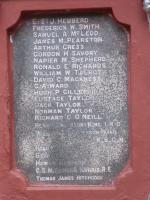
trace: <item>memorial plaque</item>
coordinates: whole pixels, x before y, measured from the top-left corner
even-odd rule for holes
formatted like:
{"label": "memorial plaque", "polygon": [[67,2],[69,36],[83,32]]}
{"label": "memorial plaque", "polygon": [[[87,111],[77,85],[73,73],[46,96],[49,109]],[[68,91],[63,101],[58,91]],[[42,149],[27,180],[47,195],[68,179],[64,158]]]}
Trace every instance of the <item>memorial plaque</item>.
{"label": "memorial plaque", "polygon": [[14,92],[15,132],[16,160],[17,166],[28,178],[30,183],[60,184],[63,185],[109,185],[114,180],[127,163],[128,157],[128,119],[127,72],[128,35],[127,31],[113,19],[111,15],[90,14],[73,16],[67,15],[28,18],[24,20],[17,30],[13,32],[13,58]]}

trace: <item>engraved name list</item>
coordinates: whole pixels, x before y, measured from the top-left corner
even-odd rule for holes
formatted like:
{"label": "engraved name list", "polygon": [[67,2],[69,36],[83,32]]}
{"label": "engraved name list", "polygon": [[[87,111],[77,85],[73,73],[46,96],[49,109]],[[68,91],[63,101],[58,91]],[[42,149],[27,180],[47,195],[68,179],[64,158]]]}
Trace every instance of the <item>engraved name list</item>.
{"label": "engraved name list", "polygon": [[13,48],[14,94],[15,124],[15,134],[16,156],[17,167],[23,171],[31,183],[35,183],[77,185],[81,185],[110,184],[123,168],[127,162],[128,156],[128,116],[127,93],[127,58],[128,42],[127,33],[123,27],[116,23],[112,17],[108,15],[89,15],[83,16],[67,16],[63,15],[59,17],[54,16],[25,19],[24,22],[13,36]]}

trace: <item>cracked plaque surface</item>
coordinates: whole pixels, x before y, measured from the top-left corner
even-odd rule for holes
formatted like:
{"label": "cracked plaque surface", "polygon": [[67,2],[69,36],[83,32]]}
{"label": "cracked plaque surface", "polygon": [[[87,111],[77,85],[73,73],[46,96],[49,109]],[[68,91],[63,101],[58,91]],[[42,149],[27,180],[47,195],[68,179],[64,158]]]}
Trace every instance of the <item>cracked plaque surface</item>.
{"label": "cracked plaque surface", "polygon": [[125,29],[121,26],[109,15],[89,15],[72,16],[66,15],[42,17],[38,17],[25,19],[21,26],[13,34],[13,69],[14,91],[15,133],[15,151],[17,167],[26,175],[30,183],[36,183],[70,185],[106,185],[111,184],[126,164],[128,159],[128,121],[127,72],[128,35]]}

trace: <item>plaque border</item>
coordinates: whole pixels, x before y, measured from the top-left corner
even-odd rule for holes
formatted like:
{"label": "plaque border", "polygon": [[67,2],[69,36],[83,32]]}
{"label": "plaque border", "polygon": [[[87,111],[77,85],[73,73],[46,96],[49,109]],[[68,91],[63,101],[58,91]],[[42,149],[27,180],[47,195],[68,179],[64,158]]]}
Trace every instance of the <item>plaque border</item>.
{"label": "plaque border", "polygon": [[[25,179],[28,186],[29,187],[39,187],[37,186],[51,187],[60,186],[59,184],[35,183],[31,183],[29,182],[27,176],[20,170],[22,169],[17,168],[15,158],[16,157],[15,152],[15,140],[13,139],[15,134],[14,121],[14,93],[14,82],[12,77],[13,75],[13,63],[11,62],[9,67],[11,71],[9,80],[12,93],[11,94],[12,103],[10,106],[10,108],[12,112],[13,117],[12,118],[12,138],[11,142],[12,162],[12,170],[17,173],[21,173],[19,174]],[[41,11],[37,11],[33,12],[27,11],[21,11],[20,14],[13,25],[12,26],[7,28],[7,32],[9,39],[8,43],[8,48],[10,59],[11,60],[13,60],[13,43],[11,35],[18,31],[20,26],[22,26],[24,22],[26,19],[38,16],[46,16],[55,16],[56,18],[57,11],[53,10],[51,11],[45,11],[47,12]],[[69,15],[67,16],[72,16],[72,14],[76,15],[76,16],[84,14],[110,14],[112,17],[114,22],[115,22],[119,25],[121,25],[122,29],[124,28],[127,33],[128,39],[128,43],[127,47],[128,49],[128,53],[127,57],[129,57],[130,45],[130,26],[119,21],[118,21],[111,8],[104,8],[100,9],[96,9],[88,10],[90,9],[84,10],[73,10],[73,13],[72,10],[62,11],[64,10],[58,11],[60,15],[64,16],[64,14]],[[120,174],[125,173],[127,175],[131,173],[132,169],[130,161],[130,140],[129,136],[130,128],[130,122],[128,119],[128,127],[129,125],[128,132],[128,141],[129,139],[128,148],[128,160],[127,162],[122,169],[114,179],[113,183],[106,186],[108,184],[102,185],[76,185],[62,184],[61,187],[80,187],[84,188],[89,187],[96,187],[100,188],[100,187],[104,188],[105,187],[110,189],[114,187],[115,187],[115,185],[119,180],[122,175]],[[127,66],[128,67],[127,71],[129,71],[129,62]],[[128,108],[128,116],[129,114],[129,106]],[[128,101],[129,99],[129,94],[128,96]],[[129,85],[129,80],[128,83]]]}

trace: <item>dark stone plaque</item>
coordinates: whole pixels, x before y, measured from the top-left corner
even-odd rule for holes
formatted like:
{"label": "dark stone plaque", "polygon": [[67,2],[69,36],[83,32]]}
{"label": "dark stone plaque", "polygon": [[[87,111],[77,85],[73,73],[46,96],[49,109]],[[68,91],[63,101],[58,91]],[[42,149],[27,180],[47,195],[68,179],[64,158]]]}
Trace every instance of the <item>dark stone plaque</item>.
{"label": "dark stone plaque", "polygon": [[100,15],[66,16],[54,16],[25,19],[23,23],[13,35],[13,57],[14,91],[15,131],[16,160],[17,166],[28,178],[31,183],[59,184],[72,185],[103,185],[110,184],[123,168],[127,162],[128,158],[128,115],[127,92],[127,63],[128,35],[125,29],[120,25],[116,23],[110,15]]}

